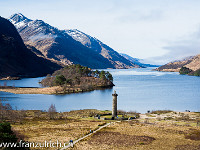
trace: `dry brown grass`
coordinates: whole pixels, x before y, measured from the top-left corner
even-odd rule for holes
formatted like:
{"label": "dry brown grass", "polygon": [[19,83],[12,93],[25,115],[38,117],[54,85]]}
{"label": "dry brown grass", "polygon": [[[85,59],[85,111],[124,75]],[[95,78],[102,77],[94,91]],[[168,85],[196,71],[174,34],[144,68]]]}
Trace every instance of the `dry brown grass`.
{"label": "dry brown grass", "polygon": [[150,112],[152,113],[150,114],[165,114],[173,112],[172,110],[155,110]]}
{"label": "dry brown grass", "polygon": [[13,124],[12,126],[14,130],[25,136],[25,140],[31,142],[42,142],[49,141],[56,142],[58,141],[64,143],[68,143],[69,140],[74,140],[81,137],[90,131],[90,129],[95,130],[93,129],[97,128],[100,122],[95,121],[85,120],[66,119],[67,120],[27,120],[25,121],[21,124]]}
{"label": "dry brown grass", "polygon": [[104,111],[93,109],[85,109],[83,110],[76,110],[68,112],[64,112],[65,115],[69,117],[76,118],[84,118],[93,117],[98,114],[99,115],[103,116],[104,115],[109,114],[112,112],[110,111],[106,110],[108,111]]}
{"label": "dry brown grass", "polygon": [[[145,123],[145,117],[148,117],[143,115],[143,117],[137,120],[117,122],[113,121],[112,125],[109,126],[99,131],[93,135],[77,143],[73,149],[89,149],[94,150],[108,149],[131,150],[129,149],[146,150],[152,149],[155,150],[184,150],[188,149],[194,150],[199,149],[200,143],[200,130],[199,126],[196,126],[195,119],[191,120],[185,120],[179,121],[171,120],[165,120],[164,117],[174,115],[181,117],[182,115],[178,113],[166,113],[168,114],[163,114],[162,118],[159,122],[155,117],[149,117],[148,119],[148,123]],[[13,128],[20,133],[25,134],[25,140],[28,140],[30,142],[37,142],[52,141],[67,142],[71,139],[75,140],[76,139],[83,136],[91,130],[93,130],[97,128],[105,123],[105,121],[94,119],[93,115],[98,114],[104,115],[110,113],[110,111],[103,111],[92,109],[88,109],[84,110],[80,110],[67,112],[62,113],[63,118],[60,120],[58,116],[56,120],[48,120],[47,112],[43,112],[30,110],[31,111],[26,111],[26,116],[27,116],[22,124],[13,124]],[[200,114],[196,113],[186,113],[190,118],[194,118],[198,119]],[[40,117],[36,117],[38,113],[40,113]]]}
{"label": "dry brown grass", "polygon": [[193,140],[200,141],[200,130],[194,130],[190,132],[186,135],[185,136],[186,140],[187,139]]}
{"label": "dry brown grass", "polygon": [[200,145],[193,145],[188,144],[184,145],[177,145],[175,148],[175,150],[199,150],[200,149]]}
{"label": "dry brown grass", "polygon": [[[97,149],[120,149],[129,150],[131,149],[136,150],[134,149],[141,150],[171,150],[178,149],[184,147],[199,148],[200,142],[200,141],[190,140],[191,139],[186,139],[185,136],[186,135],[191,132],[191,128],[197,129],[195,128],[197,127],[177,126],[172,125],[174,124],[143,124],[137,123],[131,124],[126,121],[125,122],[117,123],[114,125],[105,129],[101,131],[95,136],[91,137],[86,140],[79,143],[75,146],[75,149],[92,149],[90,150]],[[151,141],[145,143],[145,139],[144,139],[140,137],[145,137]]]}
{"label": "dry brown grass", "polygon": [[81,92],[83,91],[79,88],[70,88],[70,87],[64,90],[63,89],[62,87],[58,86],[53,86],[53,87],[37,88],[27,88],[11,87],[4,87],[0,88],[0,91],[12,93],[17,94],[59,94],[74,93]]}
{"label": "dry brown grass", "polygon": [[102,131],[97,133],[88,140],[88,144],[96,145],[103,144],[110,145],[123,146],[127,147],[129,146],[133,146],[139,144],[145,145],[151,143],[151,142],[156,139],[148,136],[140,136],[132,135],[122,134],[118,132]]}
{"label": "dry brown grass", "polygon": [[8,88],[4,87],[6,88],[0,88],[0,91],[12,93],[17,94],[53,94],[57,93],[55,91],[59,89],[59,87],[55,87],[39,88],[19,88],[15,87],[17,88],[11,87],[6,87]]}

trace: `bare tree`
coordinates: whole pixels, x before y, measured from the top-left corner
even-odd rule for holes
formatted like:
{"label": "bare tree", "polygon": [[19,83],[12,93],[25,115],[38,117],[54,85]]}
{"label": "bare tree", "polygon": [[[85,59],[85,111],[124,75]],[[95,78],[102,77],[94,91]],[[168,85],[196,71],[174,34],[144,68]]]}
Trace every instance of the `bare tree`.
{"label": "bare tree", "polygon": [[48,114],[50,118],[51,119],[55,119],[56,115],[56,108],[54,104],[51,104],[48,110]]}
{"label": "bare tree", "polygon": [[42,113],[41,111],[37,111],[35,112],[34,113],[34,117],[36,118],[40,118]]}

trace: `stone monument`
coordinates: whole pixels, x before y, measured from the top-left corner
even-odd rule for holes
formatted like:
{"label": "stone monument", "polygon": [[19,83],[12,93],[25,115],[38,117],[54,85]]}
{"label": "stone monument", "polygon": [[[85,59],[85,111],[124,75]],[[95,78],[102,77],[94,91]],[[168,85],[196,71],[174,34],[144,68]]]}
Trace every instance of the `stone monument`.
{"label": "stone monument", "polygon": [[113,95],[112,93],[113,99],[112,112],[112,118],[115,119],[113,118],[117,117],[117,99],[118,93],[117,95],[115,90]]}

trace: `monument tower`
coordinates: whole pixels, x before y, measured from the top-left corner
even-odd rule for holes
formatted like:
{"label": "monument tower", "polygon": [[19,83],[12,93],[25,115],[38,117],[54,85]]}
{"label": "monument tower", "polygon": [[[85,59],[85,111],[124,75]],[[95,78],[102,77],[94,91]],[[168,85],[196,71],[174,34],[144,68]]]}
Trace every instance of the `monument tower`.
{"label": "monument tower", "polygon": [[118,93],[117,95],[115,90],[113,95],[112,93],[113,99],[112,112],[112,116],[113,118],[117,117],[117,99]]}

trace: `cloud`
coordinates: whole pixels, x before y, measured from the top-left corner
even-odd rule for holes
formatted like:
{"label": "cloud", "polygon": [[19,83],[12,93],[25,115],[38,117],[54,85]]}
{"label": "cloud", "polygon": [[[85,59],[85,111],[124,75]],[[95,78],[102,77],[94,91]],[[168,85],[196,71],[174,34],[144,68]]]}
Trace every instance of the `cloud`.
{"label": "cloud", "polygon": [[122,22],[128,23],[126,22],[131,22],[146,21],[160,21],[164,16],[163,17],[163,12],[160,10],[151,10],[146,12],[136,11],[132,11],[131,13],[125,14],[117,18],[116,20],[119,20],[117,21],[124,23]]}
{"label": "cloud", "polygon": [[165,64],[172,61],[179,60],[183,59],[190,56],[194,56],[198,54],[200,54],[200,28],[199,31],[196,32],[189,36],[176,41],[170,42],[168,42],[167,46],[163,47],[163,49],[167,51],[167,53],[161,56],[156,57],[152,57],[145,60],[145,62],[149,62],[155,64]]}

